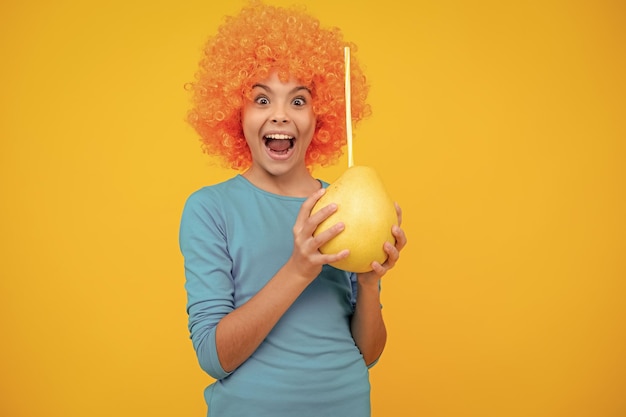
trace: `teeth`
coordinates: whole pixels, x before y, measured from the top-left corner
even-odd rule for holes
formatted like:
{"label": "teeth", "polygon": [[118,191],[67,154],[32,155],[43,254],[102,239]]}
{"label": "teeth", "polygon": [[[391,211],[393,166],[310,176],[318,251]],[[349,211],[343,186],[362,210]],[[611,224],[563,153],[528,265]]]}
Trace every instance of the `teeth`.
{"label": "teeth", "polygon": [[287,140],[285,139],[294,139],[293,137],[288,135],[282,134],[270,134],[265,136],[266,139]]}

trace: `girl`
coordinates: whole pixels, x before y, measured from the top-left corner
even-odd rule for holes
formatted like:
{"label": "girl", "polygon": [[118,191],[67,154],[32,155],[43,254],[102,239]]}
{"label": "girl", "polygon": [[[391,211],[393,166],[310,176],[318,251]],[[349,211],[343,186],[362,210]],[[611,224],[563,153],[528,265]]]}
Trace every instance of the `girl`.
{"label": "girl", "polygon": [[[380,357],[387,339],[379,295],[380,280],[395,264],[407,240],[402,229],[395,225],[392,230],[396,242],[380,242],[389,257],[385,264],[372,263],[372,272],[357,274],[333,268],[330,263],[348,256],[348,249],[332,254],[322,254],[318,248],[344,230],[341,223],[314,238],[315,227],[338,208],[333,203],[311,216],[311,210],[328,184],[311,176],[311,167],[336,162],[346,141],[343,47],[355,45],[344,42],[338,28],[323,29],[318,20],[298,8],[279,8],[253,1],[236,16],[228,18],[206,45],[195,82],[189,84],[194,104],[188,119],[201,137],[204,151],[222,158],[226,165],[241,172],[223,183],[207,186],[191,194],[184,207],[180,230],[180,244],[185,263],[190,335],[201,367],[216,380],[204,391],[210,417],[248,416],[289,417],[323,416],[362,417],[370,416],[370,389],[368,370]],[[369,114],[366,80],[354,58],[351,70],[353,123]],[[399,225],[402,211],[397,207]]]}

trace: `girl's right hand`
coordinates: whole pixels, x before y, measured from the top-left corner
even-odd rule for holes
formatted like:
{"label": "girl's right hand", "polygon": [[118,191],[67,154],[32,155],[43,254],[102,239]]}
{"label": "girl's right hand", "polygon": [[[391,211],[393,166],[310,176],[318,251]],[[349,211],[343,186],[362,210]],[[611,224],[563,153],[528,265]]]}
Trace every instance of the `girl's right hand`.
{"label": "girl's right hand", "polygon": [[293,265],[301,276],[312,282],[320,273],[324,264],[331,263],[346,258],[349,254],[348,248],[334,254],[322,254],[319,250],[319,248],[343,231],[345,226],[340,222],[333,225],[333,226],[316,236],[312,236],[319,224],[331,215],[337,210],[337,205],[333,203],[327,205],[311,216],[311,211],[317,202],[325,192],[325,188],[321,188],[305,200],[299,212],[293,227],[294,243],[294,248],[290,261],[293,261]]}

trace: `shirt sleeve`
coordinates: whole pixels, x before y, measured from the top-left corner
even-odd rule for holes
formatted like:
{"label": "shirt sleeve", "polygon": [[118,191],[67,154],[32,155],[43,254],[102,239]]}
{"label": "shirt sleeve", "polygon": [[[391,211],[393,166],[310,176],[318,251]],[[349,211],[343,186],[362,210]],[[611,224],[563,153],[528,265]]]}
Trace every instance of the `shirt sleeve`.
{"label": "shirt sleeve", "polygon": [[220,364],[217,352],[215,334],[217,325],[221,319],[234,309],[234,285],[231,273],[232,261],[228,251],[223,213],[218,200],[212,197],[207,188],[190,195],[185,204],[182,215],[179,233],[180,249],[184,259],[185,277],[185,286],[187,297],[188,329],[201,368],[215,379],[221,379],[229,375]]}

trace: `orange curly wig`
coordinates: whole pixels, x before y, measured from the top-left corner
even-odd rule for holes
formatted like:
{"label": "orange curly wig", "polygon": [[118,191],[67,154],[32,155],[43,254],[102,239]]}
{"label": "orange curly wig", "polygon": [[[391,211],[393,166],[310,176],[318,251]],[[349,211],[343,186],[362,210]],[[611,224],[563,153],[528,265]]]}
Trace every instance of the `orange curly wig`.
{"label": "orange curly wig", "polygon": [[[186,86],[192,92],[192,107],[186,118],[199,134],[204,152],[221,158],[225,166],[242,171],[251,165],[252,157],[243,134],[240,114],[245,101],[250,99],[251,87],[257,82],[265,79],[275,70],[284,82],[292,76],[311,88],[314,112],[317,119],[315,132],[305,158],[305,164],[309,169],[315,165],[325,166],[335,163],[342,154],[342,148],[346,144],[344,47],[349,46],[353,54],[356,50],[356,45],[345,41],[339,28],[322,28],[318,19],[307,14],[303,7],[285,8],[267,5],[259,1],[252,1],[235,16],[228,16],[219,28],[216,35],[208,40],[194,80]],[[364,75],[356,59],[352,55],[350,72],[352,120],[354,124],[371,113],[370,107],[366,100],[369,88]]]}

